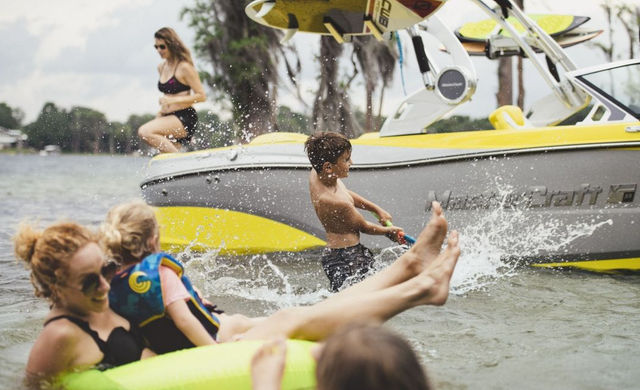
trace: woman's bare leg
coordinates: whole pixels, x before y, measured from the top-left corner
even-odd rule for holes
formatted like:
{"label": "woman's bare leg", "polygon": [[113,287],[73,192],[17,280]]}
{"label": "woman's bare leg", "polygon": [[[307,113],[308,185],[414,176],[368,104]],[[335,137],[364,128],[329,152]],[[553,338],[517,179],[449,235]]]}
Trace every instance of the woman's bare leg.
{"label": "woman's bare leg", "polygon": [[437,257],[441,250],[442,245],[446,236],[448,226],[441,207],[439,203],[434,201],[432,204],[432,213],[429,221],[418,237],[417,242],[406,252],[390,265],[384,269],[360,282],[337,293],[332,297],[352,297],[359,294],[365,294],[401,283],[419,274],[424,269],[425,265]]}
{"label": "woman's bare leg", "polygon": [[[388,300],[391,309],[403,311],[407,308],[401,305],[404,298],[393,300],[398,289],[389,290],[388,289],[403,283],[417,276],[438,259],[447,231],[447,223],[439,203],[433,201],[432,208],[432,215],[427,225],[422,231],[413,247],[388,267],[376,274],[342,291],[311,307],[298,307],[281,310],[268,318],[247,319],[247,317],[239,316],[243,319],[239,324],[233,317],[229,320],[221,319],[221,326],[218,335],[218,340],[222,342],[229,341],[239,337],[262,338],[270,334],[280,334],[295,332],[290,330],[286,331],[278,323],[298,324],[299,322],[311,317],[305,310],[315,310],[318,305],[334,305],[338,302],[344,300],[349,308],[363,296],[368,300],[371,295],[382,290],[387,290],[385,294],[373,299]],[[304,333],[307,325],[293,325],[293,328],[302,328]],[[405,285],[402,289],[408,289],[410,285]],[[370,306],[365,303],[366,309],[370,310]],[[398,314],[392,310],[391,316]],[[457,234],[455,244],[457,249]]]}
{"label": "woman's bare leg", "polygon": [[[341,326],[354,321],[362,321],[371,323],[382,322],[410,308],[420,305],[443,305],[448,297],[450,280],[459,256],[458,235],[454,230],[450,236],[447,248],[434,258],[425,258],[423,269],[419,274],[404,282],[382,289],[374,290],[367,294],[355,294],[349,297],[331,297],[312,306],[304,307],[296,307],[279,311],[246,332],[243,339],[268,339],[276,337],[297,338],[309,340],[322,340]],[[431,251],[418,250],[416,254],[424,254],[428,257],[433,256]],[[421,234],[418,241],[427,239],[431,235]]]}
{"label": "woman's bare leg", "polygon": [[187,133],[179,119],[174,115],[155,117],[154,119],[142,125],[138,130],[138,135],[150,146],[157,149],[162,153],[178,152],[179,151],[174,142],[168,137],[173,137],[174,140],[183,138],[187,136]]}
{"label": "woman's bare leg", "polygon": [[229,315],[225,314],[219,314],[218,318],[220,322],[220,326],[218,331],[216,340],[222,343],[232,341],[239,335],[243,334],[253,327],[257,325],[266,318],[264,317],[257,317],[253,318],[238,314]]}

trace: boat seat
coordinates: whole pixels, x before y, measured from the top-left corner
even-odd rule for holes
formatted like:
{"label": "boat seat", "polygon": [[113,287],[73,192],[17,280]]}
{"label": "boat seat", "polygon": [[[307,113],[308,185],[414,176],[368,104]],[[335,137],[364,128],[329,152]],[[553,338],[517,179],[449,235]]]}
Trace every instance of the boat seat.
{"label": "boat seat", "polygon": [[489,116],[489,120],[490,122],[496,130],[515,129],[521,129],[530,127],[526,120],[520,107],[512,105],[505,105],[507,106],[502,106],[493,111]]}

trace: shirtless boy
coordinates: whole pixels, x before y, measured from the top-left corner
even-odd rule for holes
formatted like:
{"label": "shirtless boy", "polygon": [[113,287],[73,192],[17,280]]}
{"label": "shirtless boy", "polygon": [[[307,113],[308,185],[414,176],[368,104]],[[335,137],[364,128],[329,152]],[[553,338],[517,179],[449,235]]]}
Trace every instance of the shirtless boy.
{"label": "shirtless boy", "polygon": [[[352,277],[354,281],[361,280],[369,270],[374,260],[373,255],[369,249],[360,244],[360,233],[375,235],[385,235],[393,241],[403,243],[401,228],[394,226],[383,226],[387,221],[391,221],[391,215],[376,204],[347,189],[341,180],[347,177],[352,163],[351,158],[352,147],[348,139],[341,134],[332,132],[320,132],[310,136],[305,143],[305,150],[313,167],[309,179],[311,200],[317,215],[325,230],[327,245],[322,254],[322,266],[330,281],[330,289],[337,292],[346,279]],[[370,223],[356,210],[357,208],[376,213],[381,225]]]}

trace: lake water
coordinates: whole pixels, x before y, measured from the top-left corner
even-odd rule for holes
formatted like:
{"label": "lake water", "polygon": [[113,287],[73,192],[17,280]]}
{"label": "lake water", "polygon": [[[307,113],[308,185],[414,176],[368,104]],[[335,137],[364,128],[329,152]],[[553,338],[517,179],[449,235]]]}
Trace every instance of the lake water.
{"label": "lake water", "polygon": [[[454,277],[451,297],[444,307],[421,307],[402,313],[387,324],[406,337],[420,355],[437,389],[638,389],[640,381],[640,275],[612,276],[570,271],[543,270],[503,263],[490,252],[491,244],[478,237],[466,237],[462,232],[461,243],[463,253]],[[140,196],[138,186],[148,159],[117,156],[49,156],[0,154],[0,388],[20,388],[20,379],[32,344],[41,328],[47,309],[47,303],[34,297],[27,271],[14,257],[11,239],[19,222],[24,219],[39,220],[42,227],[64,218],[97,227],[111,206]],[[328,295],[325,278],[319,265],[319,252],[223,258],[214,253],[197,254],[186,251],[176,255],[187,262],[188,273],[208,298],[229,312],[257,315],[269,314],[281,307],[314,303]],[[391,248],[378,255],[382,263],[389,263],[401,252],[402,248]]]}

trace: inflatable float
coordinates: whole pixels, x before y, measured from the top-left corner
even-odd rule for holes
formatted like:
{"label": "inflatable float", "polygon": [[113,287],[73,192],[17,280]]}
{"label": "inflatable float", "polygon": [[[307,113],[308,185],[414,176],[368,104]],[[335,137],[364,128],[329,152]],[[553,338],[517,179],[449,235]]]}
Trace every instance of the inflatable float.
{"label": "inflatable float", "polygon": [[[216,389],[251,389],[250,361],[256,351],[265,341],[240,341],[235,342],[181,350],[102,371],[96,369],[75,373],[65,374],[60,380],[60,387],[69,390],[84,390],[88,389],[99,390],[167,390],[186,389],[193,390]],[[283,378],[282,389],[315,388],[315,362],[310,353],[311,347],[316,343],[300,340],[288,340],[285,372]]]}

